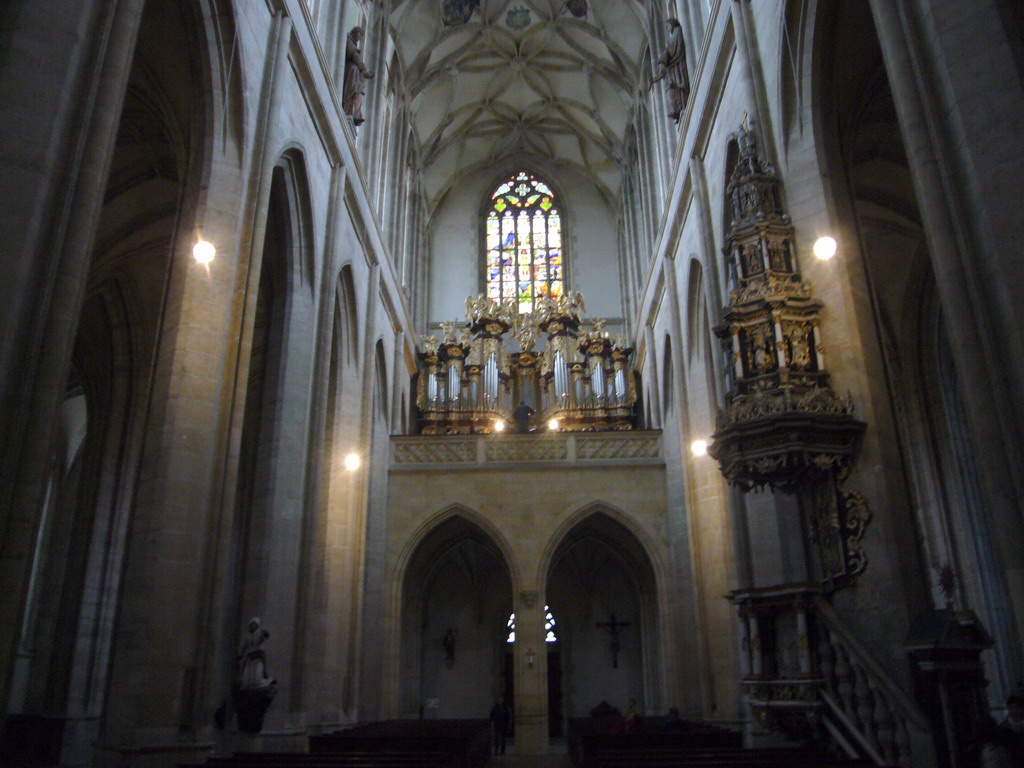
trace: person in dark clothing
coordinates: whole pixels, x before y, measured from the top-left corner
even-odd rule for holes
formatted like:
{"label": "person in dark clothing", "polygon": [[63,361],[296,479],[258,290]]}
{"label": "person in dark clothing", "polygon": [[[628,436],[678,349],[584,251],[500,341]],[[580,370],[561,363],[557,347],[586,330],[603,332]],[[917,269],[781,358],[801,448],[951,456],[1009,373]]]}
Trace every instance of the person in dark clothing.
{"label": "person in dark clothing", "polygon": [[506,738],[511,718],[510,708],[506,705],[503,697],[499,697],[492,708],[489,717],[493,727],[494,741],[494,754],[504,754],[506,749]]}
{"label": "person in dark clothing", "polygon": [[1024,768],[1024,697],[1017,695],[1011,695],[1007,700],[1007,717],[998,725],[996,732],[998,743],[1004,746],[1008,753],[1013,768]]}
{"label": "person in dark clothing", "polygon": [[668,710],[667,718],[663,726],[663,731],[667,733],[684,733],[686,729],[686,723],[681,719],[678,708],[673,707]]}
{"label": "person in dark clothing", "polygon": [[513,413],[513,417],[516,423],[518,431],[523,434],[530,432],[530,419],[536,411],[521,401]]}

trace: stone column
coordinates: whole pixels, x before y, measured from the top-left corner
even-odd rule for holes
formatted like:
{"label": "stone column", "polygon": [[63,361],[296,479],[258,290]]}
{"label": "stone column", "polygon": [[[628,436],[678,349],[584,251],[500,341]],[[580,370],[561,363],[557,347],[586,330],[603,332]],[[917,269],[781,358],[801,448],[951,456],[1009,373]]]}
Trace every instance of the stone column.
{"label": "stone column", "polygon": [[24,613],[38,527],[46,490],[49,451],[57,424],[89,270],[94,236],[115,142],[143,4],[141,0],[124,0],[116,3],[70,1],[46,3],[20,2],[9,12],[6,40],[18,42],[0,70],[0,96],[6,117],[0,125],[0,264],[4,273],[5,299],[0,305],[0,451],[0,522],[4,530],[0,557],[0,698],[7,710],[10,673]]}
{"label": "stone column", "polygon": [[545,621],[543,594],[536,590],[521,591],[515,608],[516,624],[516,633],[514,667],[515,691],[515,750],[517,754],[538,755],[548,753],[548,739],[547,660],[544,627]]}
{"label": "stone column", "polygon": [[1012,617],[989,627],[999,644],[1008,647],[1001,683],[1005,686],[1019,681],[1024,622],[1024,521],[1024,461],[1019,437],[1024,426],[1024,338],[1020,332],[1024,319],[1019,297],[1024,289],[1020,266],[1024,233],[1017,190],[1024,167],[1020,152],[1020,127],[1024,122],[1024,96],[1007,32],[993,3],[981,8],[945,0],[894,5],[884,0],[872,0],[871,5],[921,214],[937,288],[942,303],[985,496],[987,521],[1007,588],[1006,604]]}

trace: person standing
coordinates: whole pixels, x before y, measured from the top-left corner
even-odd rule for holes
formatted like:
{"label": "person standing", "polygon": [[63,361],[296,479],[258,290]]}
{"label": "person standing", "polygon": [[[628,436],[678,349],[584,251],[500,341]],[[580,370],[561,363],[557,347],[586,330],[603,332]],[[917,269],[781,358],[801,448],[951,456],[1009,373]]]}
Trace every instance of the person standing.
{"label": "person standing", "polygon": [[1011,763],[1015,768],[1024,768],[1024,697],[1017,695],[1011,695],[1006,701],[1007,711],[1007,717],[999,723],[997,731],[1000,741],[1008,750]]}
{"label": "person standing", "polygon": [[535,411],[522,400],[512,414],[519,432],[526,435],[530,430],[530,418],[534,415]]}
{"label": "person standing", "polygon": [[504,697],[499,696],[492,709],[489,717],[493,728],[494,754],[504,754],[506,750],[506,739],[508,730],[511,720],[511,713],[509,708],[505,702]]}

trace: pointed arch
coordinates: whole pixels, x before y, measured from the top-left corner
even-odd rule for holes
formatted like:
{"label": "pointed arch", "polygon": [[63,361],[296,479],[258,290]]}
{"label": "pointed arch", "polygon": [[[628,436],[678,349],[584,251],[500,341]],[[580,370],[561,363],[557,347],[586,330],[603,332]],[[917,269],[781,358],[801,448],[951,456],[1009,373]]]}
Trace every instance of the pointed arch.
{"label": "pointed arch", "polygon": [[348,263],[343,265],[339,273],[336,301],[338,309],[336,316],[341,340],[340,344],[344,351],[346,361],[358,367],[359,330],[357,297],[352,264]]}
{"label": "pointed arch", "polygon": [[704,339],[709,331],[704,297],[703,274],[703,268],[698,258],[691,258],[687,281],[686,323],[687,333],[687,359],[691,364],[703,356]]}
{"label": "pointed arch", "polygon": [[287,271],[289,292],[301,286],[311,291],[314,284],[316,267],[314,225],[309,183],[304,150],[297,144],[291,143],[282,151],[274,167],[271,189],[270,207],[286,224],[285,246],[288,257]]}
{"label": "pointed arch", "polygon": [[[439,717],[467,717],[485,709],[493,699],[504,662],[505,646],[504,625],[513,605],[514,584],[518,583],[511,565],[509,546],[492,525],[471,509],[453,505],[434,515],[414,532],[401,552],[391,578],[393,615],[399,617],[393,636],[394,677],[399,701],[394,703],[400,715],[418,715],[424,698],[440,698]],[[467,659],[475,674],[468,676],[454,668],[457,652],[460,660]]]}
{"label": "pointed arch", "polygon": [[653,536],[637,523],[636,519],[618,507],[605,501],[598,500],[589,503],[578,509],[567,517],[552,534],[539,561],[536,576],[536,583],[545,584],[558,551],[572,531],[595,515],[600,515],[617,524],[637,542],[644,557],[649,561],[659,588],[664,582],[664,563]]}
{"label": "pointed arch", "polygon": [[[568,518],[553,536],[545,553],[544,594],[553,614],[559,617],[560,664],[563,675],[564,713],[570,717],[584,716],[603,697],[624,701],[630,696],[639,699],[641,708],[662,708],[663,673],[659,648],[667,641],[663,616],[667,614],[653,548],[643,530],[623,512],[608,504],[592,503]],[[589,670],[608,661],[621,672],[596,686]],[[594,632],[595,625],[611,633],[610,637],[598,638]],[[628,631],[628,642],[619,643],[619,631]]]}
{"label": "pointed arch", "polygon": [[671,335],[667,333],[664,335],[662,361],[662,406],[666,419],[674,411],[673,402],[675,398],[673,350],[672,339]]}
{"label": "pointed arch", "polygon": [[461,517],[484,533],[497,547],[510,572],[514,589],[519,589],[518,585],[522,584],[521,571],[514,554],[514,550],[498,527],[485,516],[471,508],[460,504],[451,504],[425,519],[415,528],[401,549],[395,563],[392,582],[394,587],[394,577],[400,578],[406,572],[411,557],[428,535],[452,518]]}
{"label": "pointed arch", "polygon": [[375,363],[375,417],[380,419],[383,424],[389,423],[389,377],[383,339],[378,338],[375,347],[375,353],[374,357]]}

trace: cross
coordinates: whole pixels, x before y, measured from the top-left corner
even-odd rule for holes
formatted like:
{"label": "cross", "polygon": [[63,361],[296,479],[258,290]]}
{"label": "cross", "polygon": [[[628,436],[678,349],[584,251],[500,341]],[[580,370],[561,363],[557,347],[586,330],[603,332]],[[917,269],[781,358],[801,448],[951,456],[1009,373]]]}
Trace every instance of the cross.
{"label": "cross", "polygon": [[612,655],[612,668],[618,668],[618,654],[620,647],[618,640],[619,635],[622,629],[631,626],[631,622],[618,622],[614,613],[610,613],[610,622],[597,623],[597,627],[609,631],[611,638],[610,648]]}

